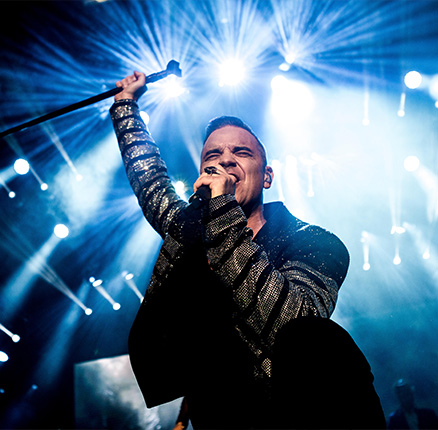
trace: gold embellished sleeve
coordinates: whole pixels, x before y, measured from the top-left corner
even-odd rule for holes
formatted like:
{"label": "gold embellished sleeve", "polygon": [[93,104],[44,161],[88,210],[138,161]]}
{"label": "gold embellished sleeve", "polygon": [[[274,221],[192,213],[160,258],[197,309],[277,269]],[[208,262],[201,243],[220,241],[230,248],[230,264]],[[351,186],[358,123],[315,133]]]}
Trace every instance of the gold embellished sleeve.
{"label": "gold embellished sleeve", "polygon": [[177,215],[187,204],[177,194],[167,173],[166,163],[161,158],[159,149],[154,141],[140,115],[140,111],[136,101],[126,99],[115,102],[110,110],[111,116],[129,181],[146,218],[155,230],[164,238],[171,224]]}

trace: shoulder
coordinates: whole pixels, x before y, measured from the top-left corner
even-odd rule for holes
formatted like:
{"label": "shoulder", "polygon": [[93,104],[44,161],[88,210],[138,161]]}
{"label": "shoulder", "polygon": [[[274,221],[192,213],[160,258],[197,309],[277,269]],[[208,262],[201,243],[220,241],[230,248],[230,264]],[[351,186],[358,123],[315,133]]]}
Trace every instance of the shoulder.
{"label": "shoulder", "polygon": [[275,213],[271,214],[271,220],[279,231],[275,234],[283,244],[281,255],[282,260],[294,261],[298,261],[312,267],[322,273],[334,279],[340,285],[343,281],[347,272],[350,260],[349,253],[345,245],[338,236],[320,226],[307,223],[297,218],[290,213],[285,206],[276,204],[276,206],[270,207],[271,211],[275,208]]}

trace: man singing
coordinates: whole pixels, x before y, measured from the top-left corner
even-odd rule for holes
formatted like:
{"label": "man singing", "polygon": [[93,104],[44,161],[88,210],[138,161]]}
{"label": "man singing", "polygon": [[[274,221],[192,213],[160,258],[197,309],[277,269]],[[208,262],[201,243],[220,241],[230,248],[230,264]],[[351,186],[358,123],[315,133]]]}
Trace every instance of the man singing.
{"label": "man singing", "polygon": [[116,84],[124,89],[116,95],[111,115],[129,180],[146,218],[164,240],[145,297],[132,328],[129,341],[131,363],[148,408],[184,396],[184,407],[195,429],[352,428],[385,428],[385,422],[378,398],[372,384],[373,378],[367,362],[353,341],[342,328],[329,319],[334,310],[339,289],[345,278],[349,262],[348,250],[334,234],[295,218],[281,202],[263,204],[263,191],[271,186],[274,176],[262,144],[250,128],[237,117],[222,117],[212,120],[208,125],[201,156],[200,174],[194,185],[195,201],[189,205],[176,194],[157,146],[140,117],[136,101],[146,90],[144,74],[136,72]]}

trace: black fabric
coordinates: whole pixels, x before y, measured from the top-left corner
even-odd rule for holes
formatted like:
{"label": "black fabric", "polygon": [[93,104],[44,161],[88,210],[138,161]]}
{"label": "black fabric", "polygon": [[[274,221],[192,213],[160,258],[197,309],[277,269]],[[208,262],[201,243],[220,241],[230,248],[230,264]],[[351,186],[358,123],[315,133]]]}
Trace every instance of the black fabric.
{"label": "black fabric", "polygon": [[[422,408],[415,408],[415,412],[417,416],[418,422],[418,430],[426,429],[430,430],[434,429],[438,429],[438,417],[434,410],[430,409]],[[393,430],[401,430],[410,428],[407,421],[402,409],[398,409],[398,410],[390,414],[388,422],[388,429]]]}
{"label": "black fabric", "polygon": [[272,428],[293,429],[383,429],[387,427],[379,398],[375,391],[370,367],[365,357],[348,332],[332,320],[319,318],[297,318],[284,327],[278,335],[273,360],[273,392],[272,403],[274,420]]}

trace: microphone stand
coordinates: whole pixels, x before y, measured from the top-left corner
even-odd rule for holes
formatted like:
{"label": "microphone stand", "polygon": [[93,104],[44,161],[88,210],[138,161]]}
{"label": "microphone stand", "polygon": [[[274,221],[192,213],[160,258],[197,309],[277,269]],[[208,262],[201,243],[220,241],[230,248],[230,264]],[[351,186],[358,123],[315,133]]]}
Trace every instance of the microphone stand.
{"label": "microphone stand", "polygon": [[[124,89],[117,87],[110,90],[62,108],[29,121],[17,126],[11,128],[0,133],[0,138],[1,138],[24,129],[41,123],[46,121],[95,103],[115,95],[122,91]],[[171,74],[181,77],[182,73],[178,62],[171,60],[167,65],[166,69],[149,75],[145,77],[146,84],[158,81],[166,77]]]}

